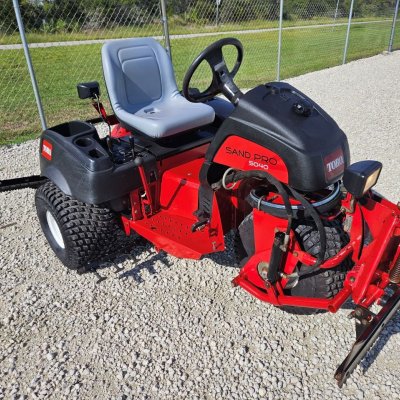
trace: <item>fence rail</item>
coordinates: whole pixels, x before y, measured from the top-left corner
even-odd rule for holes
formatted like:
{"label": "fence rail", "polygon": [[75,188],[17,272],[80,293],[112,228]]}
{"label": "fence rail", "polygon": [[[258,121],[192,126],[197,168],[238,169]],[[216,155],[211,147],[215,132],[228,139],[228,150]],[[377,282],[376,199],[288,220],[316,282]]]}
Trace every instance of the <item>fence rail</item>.
{"label": "fence rail", "polygon": [[[245,59],[235,81],[244,89],[266,81],[287,78],[382,52],[400,49],[398,0],[109,0],[105,2],[101,0],[2,0],[0,8],[0,145],[36,136],[44,124],[53,125],[69,119],[84,119],[94,116],[86,102],[78,101],[76,94],[76,84],[81,81],[98,80],[105,92],[100,56],[101,45],[108,40],[128,37],[153,36],[170,51],[179,86],[190,63],[201,50],[217,39],[236,35],[244,45]],[[210,76],[207,66],[201,66],[194,78],[199,89],[208,87]],[[21,20],[25,26],[25,37],[18,25],[15,9],[21,11]],[[224,55],[228,64],[233,63],[234,52],[227,48]],[[28,44],[24,55],[24,36]],[[35,77],[38,85],[35,92]]]}

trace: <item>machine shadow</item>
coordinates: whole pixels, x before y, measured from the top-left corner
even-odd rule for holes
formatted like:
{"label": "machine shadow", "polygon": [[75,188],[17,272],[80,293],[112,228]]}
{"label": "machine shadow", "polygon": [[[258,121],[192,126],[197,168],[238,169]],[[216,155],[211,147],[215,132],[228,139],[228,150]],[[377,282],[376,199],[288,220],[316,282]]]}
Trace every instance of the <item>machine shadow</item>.
{"label": "machine shadow", "polygon": [[[162,251],[158,253],[153,253],[148,256],[145,260],[142,260],[138,263],[134,265],[134,267],[127,271],[121,273],[118,278],[121,279],[129,278],[133,278],[135,282],[144,284],[145,280],[142,276],[143,271],[147,271],[150,275],[154,275],[158,274],[158,270],[154,267],[157,262],[161,262],[165,267],[169,267],[172,265],[168,259],[168,254]],[[142,252],[147,251],[151,251],[152,247],[149,245],[144,247]],[[130,259],[137,260],[137,257],[131,255],[131,256],[126,258]],[[137,255],[136,251],[134,255]]]}
{"label": "machine shadow", "polygon": [[393,335],[400,333],[400,312],[398,312],[396,316],[392,319],[384,329],[373,346],[369,352],[366,356],[364,360],[361,361],[360,365],[362,369],[364,374],[368,371],[371,366],[375,361],[381,351]]}
{"label": "machine shadow", "polygon": [[203,258],[210,260],[214,263],[219,267],[230,268],[236,269],[239,274],[240,268],[241,267],[237,264],[235,256],[230,250],[226,250],[224,251],[219,253],[215,253],[207,255]]}
{"label": "machine shadow", "polygon": [[[157,262],[161,262],[165,267],[170,267],[171,263],[168,259],[168,255],[163,250],[157,253],[151,243],[139,236],[133,240],[133,249],[130,250],[109,259],[107,261],[92,265],[92,268],[85,272],[94,272],[98,278],[98,283],[106,279],[106,278],[99,274],[102,271],[114,268],[118,279],[133,278],[138,283],[142,283],[146,281],[142,276],[143,271],[147,271],[151,275],[155,275],[159,273],[155,266]],[[127,261],[132,262],[133,266],[131,269],[127,270],[123,267],[119,267],[118,265]],[[142,259],[141,257],[144,253],[148,254]]]}

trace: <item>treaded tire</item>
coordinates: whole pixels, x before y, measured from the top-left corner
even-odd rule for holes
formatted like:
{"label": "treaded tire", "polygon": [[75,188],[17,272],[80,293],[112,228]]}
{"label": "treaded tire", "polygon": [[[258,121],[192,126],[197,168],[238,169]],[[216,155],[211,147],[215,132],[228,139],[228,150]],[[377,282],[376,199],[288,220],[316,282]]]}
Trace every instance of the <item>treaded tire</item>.
{"label": "treaded tire", "polygon": [[[97,262],[110,260],[119,254],[128,252],[133,246],[132,239],[126,236],[116,214],[105,206],[86,204],[74,199],[64,193],[53,183],[49,181],[38,188],[35,197],[35,201],[38,217],[44,234],[54,252],[64,265],[70,269],[84,271],[85,267]],[[61,234],[64,247],[60,246],[50,228],[47,213],[48,211],[56,222]]]}
{"label": "treaded tire", "polygon": [[[312,274],[301,277],[297,285],[291,289],[286,290],[287,294],[295,296],[330,299],[334,297],[343,287],[344,280],[348,271],[351,267],[351,261],[348,259],[337,267],[332,269],[319,270]],[[324,227],[327,239],[327,247],[325,255],[325,260],[337,254],[348,242],[348,238],[338,222],[331,222]],[[302,224],[297,226],[296,230],[297,239],[304,250],[314,256],[318,255],[320,248],[320,236],[315,226]],[[284,306],[280,309],[293,314],[304,315],[326,312],[325,310],[314,309],[299,307]],[[301,266],[300,270],[309,267]]]}
{"label": "treaded tire", "polygon": [[[342,289],[347,272],[351,267],[351,262],[348,258],[341,265],[334,269],[319,270],[312,274],[301,277],[298,283],[294,288],[286,290],[286,294],[296,296],[318,298],[332,298]],[[238,263],[243,265],[247,258],[254,253],[254,230],[253,213],[250,213],[242,222],[235,237],[235,252]],[[318,255],[320,248],[320,240],[318,231],[312,222],[304,221],[295,228],[297,239],[304,250],[314,256]],[[327,238],[327,247],[325,255],[325,259],[336,255],[348,242],[348,238],[338,222],[326,223],[325,229]],[[313,309],[301,307],[284,306],[280,309],[293,314],[302,315],[308,315],[325,312],[325,310]],[[300,270],[307,267],[301,265]]]}

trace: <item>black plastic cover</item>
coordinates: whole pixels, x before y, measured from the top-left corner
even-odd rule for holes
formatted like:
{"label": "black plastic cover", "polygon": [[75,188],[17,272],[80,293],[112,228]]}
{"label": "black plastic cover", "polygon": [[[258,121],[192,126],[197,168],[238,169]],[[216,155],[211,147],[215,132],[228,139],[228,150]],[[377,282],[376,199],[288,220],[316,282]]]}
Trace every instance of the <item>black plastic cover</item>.
{"label": "black plastic cover", "polygon": [[[133,161],[129,137],[121,138],[119,142],[114,141],[112,157],[105,141],[100,139],[95,128],[91,123],[80,121],[72,121],[50,128],[43,132],[40,145],[40,155],[41,175],[50,179],[64,192],[85,203],[96,204],[114,201],[125,196],[134,190],[142,186],[140,175],[137,166]],[[209,125],[206,130],[202,129],[185,132],[180,135],[176,135],[157,142],[148,138],[137,135],[134,139],[135,156],[140,156],[148,181],[152,182],[158,178],[157,162],[183,152],[194,149],[206,145],[212,140],[217,128]],[[203,154],[200,150],[198,154]]]}
{"label": "black plastic cover", "polygon": [[80,99],[84,99],[91,98],[100,97],[100,90],[99,83],[96,81],[92,81],[94,82],[80,83],[77,86],[78,95]]}
{"label": "black plastic cover", "polygon": [[293,188],[302,191],[315,191],[326,187],[340,179],[346,166],[350,163],[349,147],[346,136],[330,116],[312,100],[289,84],[281,82],[274,82],[254,88],[241,97],[238,105],[232,113],[222,124],[208,150],[206,157],[207,161],[211,162],[226,139],[230,136],[240,136],[265,147],[278,154],[284,161],[288,169],[289,183]]}
{"label": "black plastic cover", "polygon": [[382,163],[377,161],[367,160],[363,160],[355,163],[349,166],[346,170],[343,177],[343,182],[344,186],[351,194],[357,198],[361,197],[370,189],[377,183],[382,167]]}
{"label": "black plastic cover", "polygon": [[[82,121],[74,121],[56,126],[43,132],[40,145],[40,157],[41,175],[50,179],[64,192],[83,202],[93,204],[100,204],[120,198],[133,190],[142,186],[139,171],[131,158],[128,162],[120,164],[114,163],[109,154],[104,143],[99,138],[96,130],[93,125]],[[138,148],[138,152],[142,157],[147,177],[150,182],[156,178],[156,158],[148,152],[141,152]],[[43,156],[44,149],[50,147],[52,151]]]}

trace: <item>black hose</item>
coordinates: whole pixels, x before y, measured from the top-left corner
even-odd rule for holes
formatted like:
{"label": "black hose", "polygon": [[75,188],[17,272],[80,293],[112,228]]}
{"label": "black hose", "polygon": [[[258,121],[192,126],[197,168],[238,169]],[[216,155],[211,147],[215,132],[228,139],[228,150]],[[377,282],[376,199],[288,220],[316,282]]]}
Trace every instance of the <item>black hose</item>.
{"label": "black hose", "polygon": [[298,200],[303,206],[315,223],[320,237],[320,249],[316,263],[312,267],[299,272],[299,276],[307,275],[317,271],[325,259],[326,247],[326,232],[321,219],[319,215],[313,206],[299,193],[293,188],[289,187],[289,191],[290,190],[294,198]]}
{"label": "black hose", "polygon": [[268,181],[271,185],[275,186],[278,192],[283,198],[284,204],[288,219],[288,226],[286,234],[289,235],[293,218],[293,212],[288,194],[284,187],[284,184],[271,175],[266,172],[262,171],[257,171],[253,170],[251,171],[235,171],[230,175],[227,176],[225,180],[225,185],[236,182],[240,180],[251,178],[255,178],[264,179]]}
{"label": "black hose", "polygon": [[289,221],[287,235],[290,231],[293,218],[293,213],[288,192],[292,194],[294,198],[302,204],[306,211],[314,221],[320,236],[321,247],[315,263],[312,267],[305,270],[299,273],[299,276],[307,275],[317,271],[325,259],[326,245],[326,232],[319,215],[311,204],[299,193],[288,185],[284,184],[268,173],[264,171],[257,171],[254,170],[250,171],[235,171],[225,178],[225,185],[233,183],[243,179],[254,178],[264,179],[274,186],[275,186],[279,193],[282,197]]}

